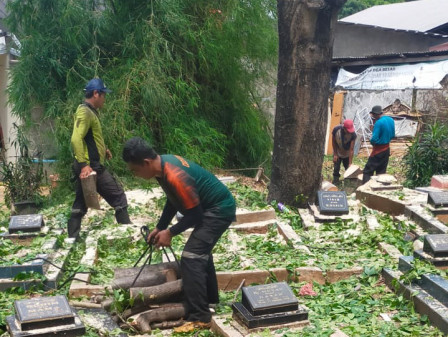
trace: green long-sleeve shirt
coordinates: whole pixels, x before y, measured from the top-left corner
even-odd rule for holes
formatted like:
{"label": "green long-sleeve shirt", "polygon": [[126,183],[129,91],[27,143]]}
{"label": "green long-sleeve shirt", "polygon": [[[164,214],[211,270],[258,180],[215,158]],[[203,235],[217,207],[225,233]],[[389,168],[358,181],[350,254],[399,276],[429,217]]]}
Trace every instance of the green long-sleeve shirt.
{"label": "green long-sleeve shirt", "polygon": [[101,125],[96,110],[91,106],[85,103],[79,105],[74,116],[74,126],[71,141],[72,147],[74,151],[76,161],[81,164],[82,167],[87,165],[94,166],[101,164],[104,164],[106,153],[106,148],[103,137]]}

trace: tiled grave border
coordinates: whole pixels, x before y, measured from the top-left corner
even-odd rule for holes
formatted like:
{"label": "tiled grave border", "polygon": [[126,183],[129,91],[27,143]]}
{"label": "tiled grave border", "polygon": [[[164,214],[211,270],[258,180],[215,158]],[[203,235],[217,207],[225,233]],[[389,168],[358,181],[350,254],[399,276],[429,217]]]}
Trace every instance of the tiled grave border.
{"label": "tiled grave border", "polygon": [[[227,337],[234,337],[255,336],[257,332],[261,332],[267,329],[271,330],[275,337],[279,336],[283,336],[284,333],[276,334],[274,330],[283,329],[287,328],[289,332],[299,331],[305,326],[310,324],[309,320],[307,320],[296,322],[267,327],[263,327],[252,329],[248,329],[239,324],[237,321],[232,319],[232,315],[221,315],[219,316],[212,316],[212,322],[211,331],[220,336]],[[230,320],[232,320],[231,324],[226,323]]]}
{"label": "tiled grave border", "polygon": [[[448,308],[443,305],[437,300],[426,292],[419,286],[414,284],[410,285],[405,284],[399,280],[402,273],[398,271],[394,271],[389,269],[383,269],[383,275],[386,285],[392,290],[404,295],[404,297],[413,302],[416,311],[423,315],[427,315],[432,324],[441,330],[443,333],[448,334]],[[394,279],[398,281],[398,289],[395,289],[392,283]]]}
{"label": "tiled grave border", "polygon": [[[65,249],[57,249],[56,251],[57,240],[56,238],[52,238],[44,243],[42,247],[46,250],[49,249],[54,249],[55,253],[46,258],[51,262],[55,264],[58,268],[48,263],[44,262],[43,267],[44,274],[45,278],[44,285],[48,288],[53,289],[57,289],[57,284],[62,275],[61,267],[62,269],[66,264],[66,258],[69,254],[74,245],[70,242],[67,244],[69,247]],[[15,281],[12,279],[0,279],[0,291],[13,287],[21,287],[27,289],[32,286],[42,284],[41,280],[29,280]],[[61,259],[63,261],[62,265],[59,265]]]}
{"label": "tiled grave border", "polygon": [[[218,286],[220,290],[228,291],[237,289],[243,280],[248,284],[256,283],[261,284],[265,283],[271,276],[275,276],[278,281],[312,282],[316,282],[320,284],[332,283],[362,274],[364,268],[360,267],[353,267],[348,269],[336,270],[329,270],[325,273],[320,269],[316,267],[301,267],[294,270],[294,273],[290,273],[286,268],[275,268],[268,270],[249,270],[226,272],[217,272]],[[279,234],[296,249],[309,253],[308,248],[302,244],[300,238],[290,225],[282,222],[278,222],[273,219],[254,223],[242,224],[232,224],[229,228],[239,232],[250,233],[266,233],[269,226],[276,223]],[[106,288],[110,287],[110,285],[90,285],[77,281],[73,281],[70,288],[69,293],[69,297],[90,296],[104,294]],[[80,263],[87,266],[94,267],[97,257],[97,240],[90,236],[86,241],[86,253],[82,258]],[[77,274],[74,278],[79,278],[88,282],[90,279],[90,274]]]}

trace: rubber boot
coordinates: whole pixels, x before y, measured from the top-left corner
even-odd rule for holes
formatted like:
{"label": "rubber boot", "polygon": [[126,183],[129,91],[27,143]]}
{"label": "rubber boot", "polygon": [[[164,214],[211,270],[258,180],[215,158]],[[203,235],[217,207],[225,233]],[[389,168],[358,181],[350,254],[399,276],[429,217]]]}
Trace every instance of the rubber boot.
{"label": "rubber boot", "polygon": [[81,227],[81,223],[83,215],[84,214],[78,213],[71,213],[70,220],[69,218],[67,226],[68,236],[70,238],[78,238]]}
{"label": "rubber boot", "polygon": [[127,207],[123,208],[116,210],[115,215],[115,217],[118,223],[121,224],[132,224],[128,212]]}

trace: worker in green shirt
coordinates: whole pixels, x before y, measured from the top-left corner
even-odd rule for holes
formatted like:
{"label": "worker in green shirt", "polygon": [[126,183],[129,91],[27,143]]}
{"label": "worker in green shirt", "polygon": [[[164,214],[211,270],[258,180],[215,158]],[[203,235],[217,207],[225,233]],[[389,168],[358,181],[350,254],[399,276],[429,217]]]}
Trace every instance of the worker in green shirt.
{"label": "worker in green shirt", "polygon": [[99,118],[98,109],[102,108],[105,102],[106,94],[111,92],[104,84],[102,80],[98,78],[94,78],[88,82],[85,88],[85,99],[83,103],[79,105],[74,116],[74,124],[71,142],[75,156],[75,160],[73,166],[73,170],[77,179],[76,184],[76,196],[73,204],[70,218],[68,222],[68,236],[75,238],[79,235],[82,217],[87,213],[87,207],[85,203],[81,183],[81,179],[87,178],[95,170],[97,177],[96,183],[98,192],[115,210],[115,216],[118,223],[127,224],[131,223],[127,209],[128,205],[126,196],[122,188],[104,166],[105,159],[110,159],[112,155],[105,145],[102,132],[101,124]]}
{"label": "worker in green shirt", "polygon": [[[183,289],[185,299],[184,304],[186,313],[184,325],[175,329],[176,332],[189,332],[195,329],[210,328],[211,315],[209,304],[218,303],[219,299],[216,275],[212,253],[213,247],[235,218],[236,207],[234,199],[228,188],[211,173],[195,163],[175,155],[158,155],[143,139],[136,137],[131,139],[124,145],[123,158],[131,172],[136,176],[146,179],[155,178],[166,194],[167,200],[161,216],[155,229],[149,234],[147,241],[161,247],[170,246],[172,237],[181,233],[190,228],[194,228],[183,250],[181,260],[181,270]],[[167,228],[177,211],[183,215],[179,222],[169,228]]]}

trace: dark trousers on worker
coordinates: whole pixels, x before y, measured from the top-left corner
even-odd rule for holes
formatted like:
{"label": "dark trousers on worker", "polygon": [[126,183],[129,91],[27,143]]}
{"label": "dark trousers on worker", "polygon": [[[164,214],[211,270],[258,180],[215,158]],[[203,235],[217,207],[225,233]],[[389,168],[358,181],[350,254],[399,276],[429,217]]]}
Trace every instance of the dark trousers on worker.
{"label": "dark trousers on worker", "polygon": [[341,162],[346,170],[347,170],[349,166],[349,157],[344,158],[338,157],[338,159],[334,164],[333,179],[333,183],[337,183],[339,181],[340,175],[340,170]]}
{"label": "dark trousers on worker", "polygon": [[388,149],[370,157],[369,158],[363,171],[363,184],[369,181],[372,175],[373,175],[375,171],[377,175],[386,173],[387,168],[390,154],[390,150],[388,147]]}
{"label": "dark trousers on worker", "polygon": [[233,219],[223,219],[219,217],[211,212],[205,212],[202,224],[196,226],[193,231],[183,250],[181,261],[181,269],[185,302],[186,315],[185,320],[194,322],[198,321],[207,323],[211,321],[211,313],[209,309],[209,304],[219,302],[219,297],[216,273],[211,252],[216,243],[231,223]]}
{"label": "dark trousers on worker", "polygon": [[[115,216],[118,223],[126,224],[131,222],[127,210],[127,199],[123,189],[113,176],[101,165],[91,167],[97,174],[96,180],[97,191],[106,201],[109,205],[115,209]],[[81,220],[87,211],[87,207],[85,203],[81,182],[79,175],[81,171],[81,167],[76,161],[73,165],[73,172],[76,178],[76,194],[74,202],[72,206],[71,216],[68,222],[68,237],[77,237],[79,233],[81,225]]]}

